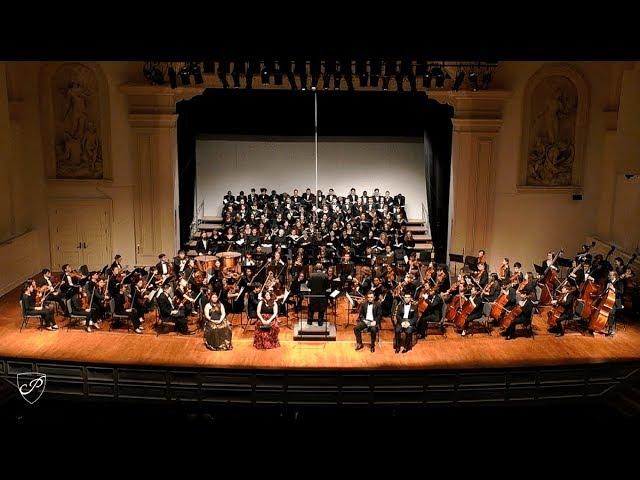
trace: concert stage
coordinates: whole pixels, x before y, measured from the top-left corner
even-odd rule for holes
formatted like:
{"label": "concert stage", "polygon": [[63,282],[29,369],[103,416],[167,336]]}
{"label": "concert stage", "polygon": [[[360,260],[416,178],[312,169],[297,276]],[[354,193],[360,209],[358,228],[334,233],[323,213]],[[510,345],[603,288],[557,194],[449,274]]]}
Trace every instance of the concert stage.
{"label": "concert stage", "polygon": [[281,317],[280,348],[262,352],[252,347],[253,327],[244,330],[234,318],[233,351],[213,352],[206,349],[201,335],[183,336],[170,333],[157,336],[153,328],[154,314],[147,315],[145,334],[139,335],[122,330],[108,332],[108,325],[90,334],[81,329],[66,330],[60,318],[60,332],[37,330],[35,321],[21,332],[17,290],[0,299],[0,376],[15,381],[15,373],[27,371],[47,373],[47,395],[123,399],[175,400],[233,404],[283,403],[288,404],[444,404],[603,398],[632,387],[640,367],[640,325],[634,323],[619,327],[615,337],[587,336],[571,331],[561,338],[548,334],[542,317],[534,318],[534,338],[520,337],[507,342],[495,329],[491,336],[480,332],[463,338],[449,328],[444,336],[434,332],[405,354],[394,354],[392,326],[387,318],[383,320],[381,340],[373,354],[366,348],[356,353],[352,327],[355,316],[351,315],[351,326],[347,326],[346,299],[342,299],[338,310],[337,342],[301,342],[293,340],[293,321],[286,327],[286,319]]}

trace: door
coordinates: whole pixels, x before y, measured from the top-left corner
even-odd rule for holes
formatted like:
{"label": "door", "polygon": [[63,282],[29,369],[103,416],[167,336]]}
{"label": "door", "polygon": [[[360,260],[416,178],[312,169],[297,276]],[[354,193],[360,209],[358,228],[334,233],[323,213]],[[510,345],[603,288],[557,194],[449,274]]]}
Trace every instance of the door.
{"label": "door", "polygon": [[61,265],[68,263],[75,269],[85,264],[91,270],[100,270],[111,261],[111,201],[107,199],[80,199],[68,200],[52,200],[49,212],[52,268],[58,271]]}

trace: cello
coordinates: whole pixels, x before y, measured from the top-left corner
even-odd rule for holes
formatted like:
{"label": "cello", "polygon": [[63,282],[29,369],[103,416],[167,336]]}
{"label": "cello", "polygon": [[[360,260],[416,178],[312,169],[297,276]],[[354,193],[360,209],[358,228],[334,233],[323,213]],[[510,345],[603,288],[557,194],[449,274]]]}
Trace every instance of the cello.
{"label": "cello", "polygon": [[458,310],[453,322],[456,328],[463,329],[468,317],[475,309],[477,305],[475,305],[470,296],[459,310]]}
{"label": "cello", "polygon": [[615,305],[616,299],[616,294],[615,289],[609,288],[600,296],[598,304],[595,310],[591,313],[590,320],[588,327],[589,330],[595,332],[602,332],[606,329],[609,319],[610,314]]}
{"label": "cello", "polygon": [[576,301],[583,306],[580,314],[581,318],[585,320],[589,319],[593,311],[593,305],[594,301],[598,296],[600,292],[600,286],[596,283],[592,277],[588,276],[581,288],[579,299]]}

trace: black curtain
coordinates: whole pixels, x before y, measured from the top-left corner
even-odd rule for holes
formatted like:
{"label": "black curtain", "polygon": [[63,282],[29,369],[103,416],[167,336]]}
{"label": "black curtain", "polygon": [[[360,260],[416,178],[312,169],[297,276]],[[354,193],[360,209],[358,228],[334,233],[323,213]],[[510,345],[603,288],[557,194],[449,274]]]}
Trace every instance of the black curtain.
{"label": "black curtain", "polygon": [[[428,99],[424,93],[398,92],[318,92],[318,120],[320,136],[350,136],[404,137],[425,140],[425,162],[429,219],[437,262],[444,262],[447,249],[448,206],[451,145],[451,107]],[[190,240],[190,227],[196,207],[194,200],[196,171],[195,152],[196,139],[199,134],[277,136],[313,136],[313,108],[314,98],[312,92],[255,90],[209,89],[202,95],[177,104],[178,122],[179,204],[181,244]],[[370,172],[372,181],[376,179],[375,172]]]}
{"label": "black curtain", "polygon": [[434,256],[437,263],[446,263],[446,257],[448,236],[451,159],[452,131],[452,125],[451,118],[453,114],[453,108],[444,105],[429,117],[424,133],[425,165],[425,173],[428,209],[428,216],[434,248]]}

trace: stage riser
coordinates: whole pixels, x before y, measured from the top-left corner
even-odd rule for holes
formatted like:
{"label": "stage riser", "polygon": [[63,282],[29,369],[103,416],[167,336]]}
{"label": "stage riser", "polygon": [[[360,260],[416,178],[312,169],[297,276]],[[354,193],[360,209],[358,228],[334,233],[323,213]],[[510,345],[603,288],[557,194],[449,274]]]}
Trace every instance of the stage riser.
{"label": "stage riser", "polygon": [[578,366],[567,368],[547,368],[459,371],[317,371],[191,370],[88,365],[17,360],[1,360],[0,365],[0,376],[15,385],[17,372],[38,372],[47,374],[45,398],[95,399],[119,401],[141,401],[241,405],[305,405],[310,406],[371,405],[453,405],[500,404],[602,400],[637,380],[640,364],[607,364]]}

